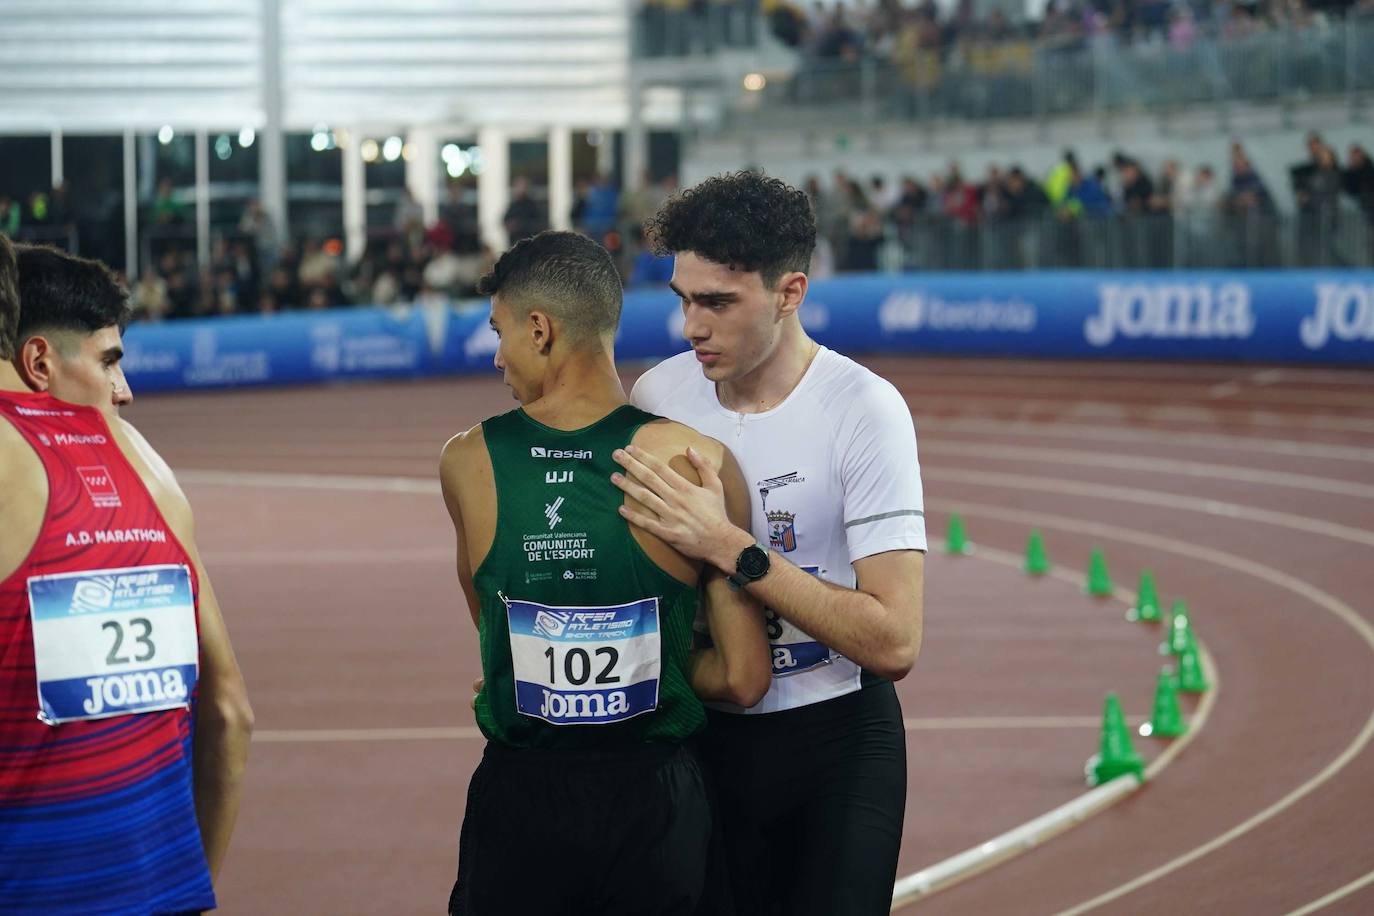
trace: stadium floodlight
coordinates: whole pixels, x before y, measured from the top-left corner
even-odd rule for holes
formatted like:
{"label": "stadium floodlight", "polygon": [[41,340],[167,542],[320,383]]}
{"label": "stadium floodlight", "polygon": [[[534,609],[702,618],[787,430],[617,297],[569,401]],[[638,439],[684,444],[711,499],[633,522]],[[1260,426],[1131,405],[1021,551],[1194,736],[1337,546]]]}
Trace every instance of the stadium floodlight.
{"label": "stadium floodlight", "polygon": [[745,75],[742,81],[744,89],[751,92],[757,92],[762,90],[767,84],[767,80],[762,73],[752,72]]}
{"label": "stadium floodlight", "polygon": [[329,146],[329,135],[325,132],[318,131],[312,134],[310,144],[312,149],[318,152],[327,150]]}
{"label": "stadium floodlight", "polygon": [[379,145],[375,139],[369,138],[362,141],[360,148],[360,153],[363,160],[368,163],[375,162],[379,155]]}
{"label": "stadium floodlight", "polygon": [[461,147],[454,143],[448,143],[443,146],[441,150],[441,158],[446,163],[452,163],[460,157],[462,153]]}
{"label": "stadium floodlight", "polygon": [[254,128],[250,126],[245,126],[238,132],[238,142],[241,148],[247,149],[252,146],[256,138],[256,134]]}
{"label": "stadium floodlight", "polygon": [[157,135],[159,142],[163,145],[167,145],[171,143],[175,135],[174,128],[170,125],[163,125],[159,130]]}
{"label": "stadium floodlight", "polygon": [[233,150],[231,138],[228,134],[221,134],[216,137],[214,147],[215,153],[218,159],[222,161],[227,160],[231,157]]}
{"label": "stadium floodlight", "polygon": [[384,142],[382,146],[382,154],[384,159],[389,162],[393,162],[400,158],[403,150],[404,142],[399,136],[390,136]]}

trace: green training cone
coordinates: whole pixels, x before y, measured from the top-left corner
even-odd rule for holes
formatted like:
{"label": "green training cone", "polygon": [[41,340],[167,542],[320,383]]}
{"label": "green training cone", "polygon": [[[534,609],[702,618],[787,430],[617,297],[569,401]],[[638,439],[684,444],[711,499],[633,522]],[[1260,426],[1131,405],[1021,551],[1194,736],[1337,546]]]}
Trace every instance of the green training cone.
{"label": "green training cone", "polygon": [[1204,693],[1210,689],[1210,685],[1203,670],[1195,641],[1190,633],[1189,644],[1179,658],[1179,692],[1187,694],[1199,694]]}
{"label": "green training cone", "polygon": [[1144,570],[1141,575],[1135,604],[1127,613],[1128,620],[1144,622],[1159,622],[1162,618],[1162,613],[1153,576],[1149,570]]}
{"label": "green training cone", "polygon": [[1099,785],[1124,774],[1131,773],[1143,778],[1144,762],[1132,745],[1130,735],[1116,693],[1108,693],[1104,705],[1103,723],[1099,753],[1091,757],[1084,766],[1088,784],[1094,786]]}
{"label": "green training cone", "polygon": [[1186,604],[1181,598],[1174,602],[1170,618],[1168,630],[1163,643],[1160,647],[1160,654],[1181,655],[1186,649],[1192,639],[1190,619]]}
{"label": "green training cone", "polygon": [[1088,574],[1084,587],[1085,593],[1095,597],[1110,597],[1113,593],[1113,586],[1108,572],[1104,555],[1102,549],[1094,549],[1091,554]]}
{"label": "green training cone", "polygon": [[1183,719],[1177,695],[1177,688],[1172,669],[1166,666],[1161,671],[1158,678],[1151,720],[1140,727],[1140,735],[1147,737],[1176,738],[1186,734],[1187,726]]}
{"label": "green training cone", "polygon": [[1050,570],[1051,565],[1048,559],[1041,532],[1037,530],[1031,530],[1027,544],[1024,570],[1027,574],[1038,576],[1047,574]]}
{"label": "green training cone", "polygon": [[968,555],[973,553],[973,545],[968,542],[962,517],[958,514],[951,514],[948,523],[946,539],[946,553],[952,555]]}

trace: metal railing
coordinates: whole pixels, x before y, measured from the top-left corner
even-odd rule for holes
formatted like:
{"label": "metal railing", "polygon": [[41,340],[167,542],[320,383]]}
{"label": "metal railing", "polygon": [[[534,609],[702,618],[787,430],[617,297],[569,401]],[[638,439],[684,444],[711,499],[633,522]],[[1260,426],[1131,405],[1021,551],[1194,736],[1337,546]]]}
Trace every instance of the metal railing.
{"label": "metal railing", "polygon": [[942,216],[922,217],[905,224],[889,223],[878,239],[828,233],[827,239],[837,271],[883,269],[889,271],[945,270],[954,271],[1060,269],[1141,269],[1368,268],[1374,266],[1374,213],[1344,207],[1336,210],[1302,212],[1288,217],[1255,211],[1063,217],[1052,215],[1034,219],[989,221],[973,224]]}
{"label": "metal railing", "polygon": [[1374,92],[1374,68],[1364,63],[1374,57],[1374,16],[1352,17],[1345,21],[1238,36],[1197,37],[1185,45],[1159,40],[1123,44],[1111,33],[1073,41],[973,38],[939,48],[895,47],[887,57],[867,56],[851,62],[800,56],[795,71],[786,79],[771,78],[762,92],[739,92],[727,108],[726,119],[744,125],[791,123],[809,108],[819,118],[840,123],[1048,117],[1067,114],[1099,115],[1121,110],[1158,113],[1199,104],[1225,105],[1241,102],[1296,104],[1314,98]]}

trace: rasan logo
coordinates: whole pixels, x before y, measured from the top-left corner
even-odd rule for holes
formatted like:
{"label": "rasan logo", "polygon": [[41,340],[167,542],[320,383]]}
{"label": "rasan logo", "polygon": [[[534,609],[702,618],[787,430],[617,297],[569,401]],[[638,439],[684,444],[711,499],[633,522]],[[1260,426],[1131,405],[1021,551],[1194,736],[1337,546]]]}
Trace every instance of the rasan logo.
{"label": "rasan logo", "polygon": [[1127,339],[1150,338],[1192,339],[1249,338],[1256,327],[1248,287],[1239,283],[1227,283],[1216,287],[1206,284],[1108,284],[1099,286],[1099,312],[1087,318],[1084,324],[1084,338],[1091,346],[1105,347],[1119,336]]}
{"label": "rasan logo", "polygon": [[593,459],[593,452],[585,449],[557,449],[542,447],[530,447],[530,457],[542,459],[565,459],[588,460]]}
{"label": "rasan logo", "polygon": [[1331,338],[1345,342],[1374,341],[1374,286],[1345,283],[1318,283],[1315,289],[1316,301],[1313,313],[1303,319],[1299,327],[1300,339],[1307,349],[1315,350],[1324,347]]}

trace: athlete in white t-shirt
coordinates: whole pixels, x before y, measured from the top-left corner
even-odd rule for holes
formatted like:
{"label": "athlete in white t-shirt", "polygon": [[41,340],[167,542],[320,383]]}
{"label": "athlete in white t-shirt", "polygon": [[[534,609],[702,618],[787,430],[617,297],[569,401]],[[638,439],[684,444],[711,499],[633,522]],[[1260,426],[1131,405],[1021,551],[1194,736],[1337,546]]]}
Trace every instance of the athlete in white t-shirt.
{"label": "athlete in white t-shirt", "polygon": [[634,449],[617,457],[627,473],[613,479],[657,515],[628,512],[629,518],[683,552],[716,566],[769,607],[774,680],[763,702],[747,710],[720,706],[712,713],[705,749],[717,782],[735,906],[739,913],[878,914],[889,910],[901,834],[906,784],[903,718],[891,681],[904,677],[916,659],[921,642],[924,518],[915,436],[909,409],[892,384],[808,338],[797,315],[807,290],[806,269],[815,240],[814,218],[804,194],[776,180],[743,172],[711,179],[670,200],[647,227],[656,249],[676,255],[672,286],[683,302],[684,333],[694,350],[669,359],[641,377],[631,397],[640,408],[678,420],[724,442],[736,456],[757,499],[751,532],[729,523],[718,483],[700,461],[703,486],[695,486],[657,460]]}

